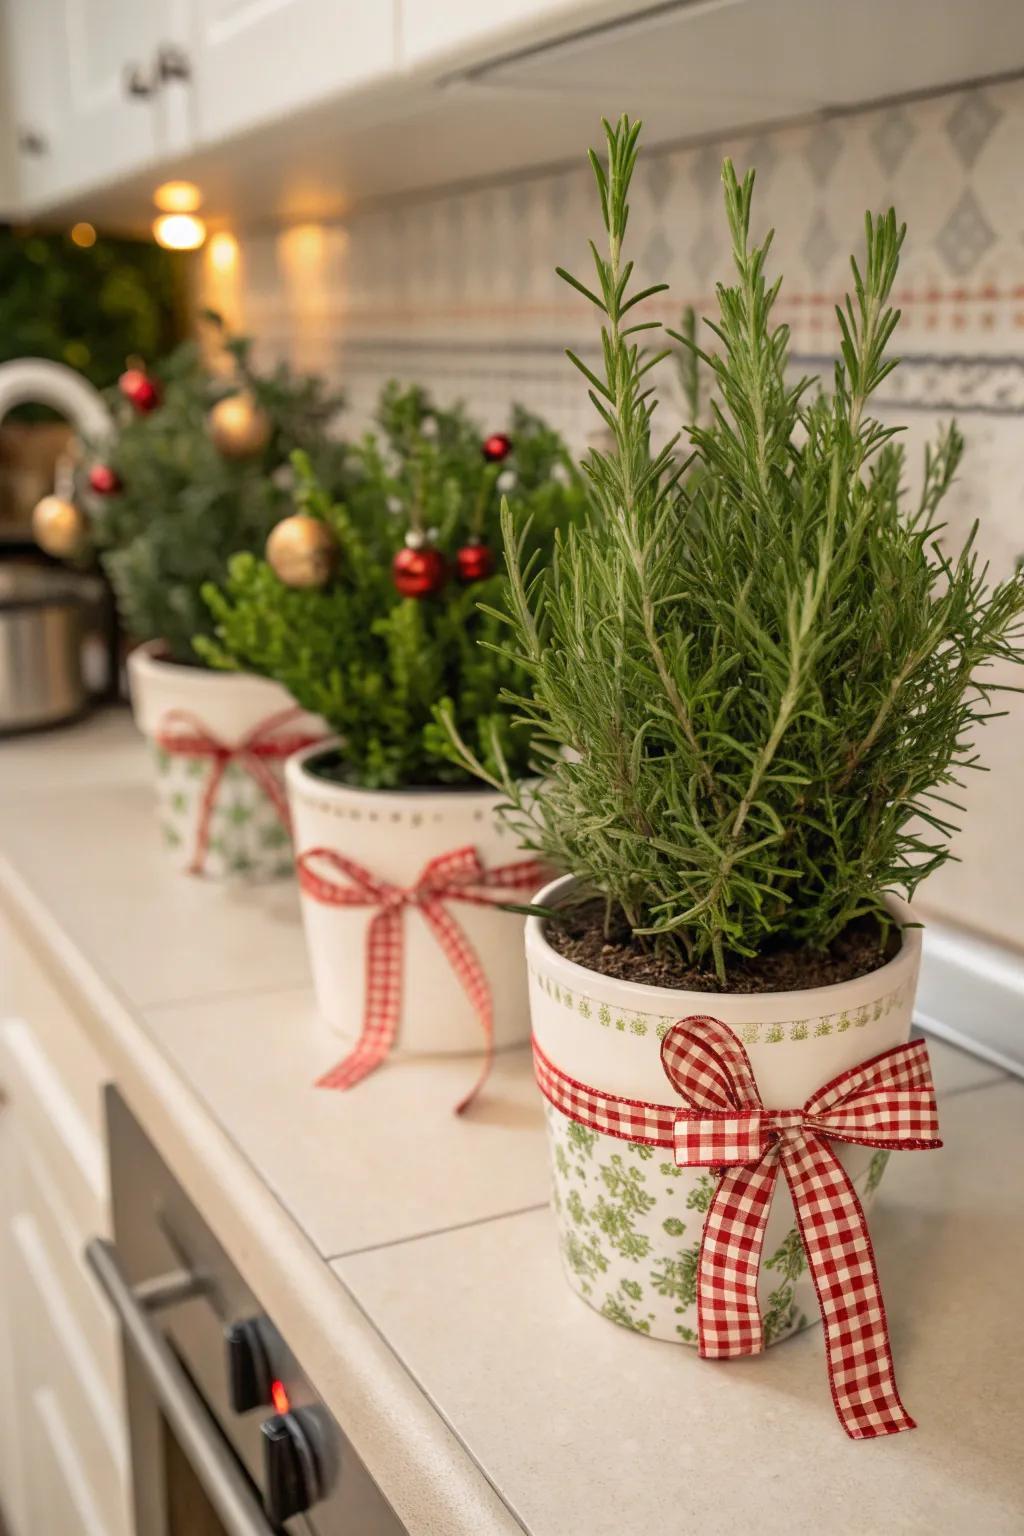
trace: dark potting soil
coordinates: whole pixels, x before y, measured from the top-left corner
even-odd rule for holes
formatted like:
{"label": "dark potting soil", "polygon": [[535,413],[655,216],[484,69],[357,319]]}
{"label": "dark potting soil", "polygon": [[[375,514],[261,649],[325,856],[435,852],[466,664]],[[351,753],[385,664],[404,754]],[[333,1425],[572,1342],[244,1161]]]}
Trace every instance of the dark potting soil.
{"label": "dark potting soil", "polygon": [[606,931],[604,901],[597,899],[578,904],[545,925],[545,937],[559,955],[600,974],[639,984],[708,993],[742,993],[785,992],[831,985],[861,976],[879,968],[896,954],[900,947],[899,931],[891,928],[885,934],[876,918],[862,918],[853,922],[822,952],[783,943],[751,960],[738,957],[729,964],[727,984],[723,987],[711,967],[689,965],[684,954],[641,946],[621,917]]}
{"label": "dark potting soil", "polygon": [[[356,772],[340,748],[329,747],[319,754],[306,760],[305,771],[315,778],[349,788],[378,790],[383,794],[389,793],[391,789],[361,783]],[[468,777],[451,783],[423,782],[404,783],[393,788],[402,791],[421,790],[433,793],[440,792],[462,793],[468,791],[480,791],[482,786],[475,780]]]}

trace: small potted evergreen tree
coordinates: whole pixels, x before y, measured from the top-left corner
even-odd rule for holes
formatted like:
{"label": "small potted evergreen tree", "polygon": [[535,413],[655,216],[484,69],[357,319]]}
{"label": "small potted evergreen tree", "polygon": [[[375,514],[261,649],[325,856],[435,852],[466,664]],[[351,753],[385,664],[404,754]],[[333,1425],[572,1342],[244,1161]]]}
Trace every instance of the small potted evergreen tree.
{"label": "small potted evergreen tree", "polygon": [[[609,1318],[653,1337],[700,1344],[706,1354],[752,1353],[802,1327],[821,1295],[836,1383],[845,1346],[832,1331],[876,1281],[868,1243],[851,1239],[838,1273],[856,1250],[870,1267],[832,1292],[819,1266],[820,1232],[800,1202],[776,1195],[765,1233],[743,1229],[751,1210],[763,1221],[780,1159],[792,1189],[796,1140],[806,1152],[811,1096],[867,1063],[913,1076],[918,1133],[824,1129],[838,1160],[826,1164],[856,1231],[856,1201],[873,1191],[892,1146],[936,1144],[921,1042],[908,1046],[921,940],[905,898],[949,856],[953,787],[974,760],[973,729],[990,711],[985,666],[1022,657],[1023,577],[989,587],[971,546],[949,550],[937,517],[963,446],[952,426],[926,459],[921,495],[909,501],[899,440],[870,414],[870,397],[894,365],[885,354],[899,315],[889,304],[904,234],[892,213],[866,220],[866,251],[838,317],[839,356],[828,393],[789,374],[787,330],[772,319],[778,285],[766,277],[770,238],[751,240],[752,173],[739,183],[728,161],[722,176],[736,274],[717,288],[719,311],[700,359],[713,393],[704,423],[688,429],[690,458],[652,444],[652,370],[667,353],[645,354],[641,303],[659,289],[636,290],[623,248],[639,127],[624,120],[607,130],[608,163],[592,155],[607,238],[592,286],[567,278],[603,314],[601,368],[581,367],[611,445],[586,457],[592,509],[546,570],[532,574],[511,517],[503,520],[511,589],[505,646],[529,684],[508,697],[527,722],[542,783],[533,795],[463,742],[462,758],[506,797],[525,846],[569,874],[542,891],[526,928],[537,1073],[547,1104],[558,1222],[567,1277],[578,1294]],[[910,1427],[892,1388],[885,1409],[851,1407],[838,1383],[833,1395],[853,1436]],[[726,1133],[754,1127],[761,1102],[782,1115],[743,1153]],[[694,1154],[690,1132],[703,1113],[723,1137]],[[756,1288],[743,1315],[731,1299],[746,1286]],[[849,1353],[863,1363],[866,1333]]]}
{"label": "small potted evergreen tree", "polygon": [[[264,561],[246,553],[234,558],[224,586],[205,589],[216,634],[197,643],[204,658],[217,667],[239,667],[277,680],[302,706],[328,722],[337,740],[296,755],[287,768],[304,918],[320,1011],[355,1048],[323,1081],[328,1086],[350,1087],[383,1059],[393,1045],[406,1052],[483,1052],[527,1038],[529,1025],[519,934],[523,921],[506,908],[531,896],[543,881],[537,862],[521,859],[497,812],[500,795],[476,785],[435,716],[444,702],[464,739],[490,768],[514,778],[527,767],[528,741],[498,697],[503,686],[517,692],[526,675],[499,650],[486,648],[499,639],[506,578],[495,572],[491,544],[500,492],[508,494],[511,518],[538,559],[549,555],[555,531],[579,515],[584,492],[558,436],[524,410],[515,411],[508,434],[482,435],[460,409],[438,410],[421,389],[389,387],[380,403],[380,431],[353,448],[353,481],[343,502],[334,502],[299,458],[298,511],[273,531]],[[318,532],[331,546],[317,587],[295,586],[288,562],[291,545]]]}
{"label": "small potted evergreen tree", "polygon": [[222,351],[226,368],[210,369],[195,343],[181,345],[154,373],[129,368],[112,394],[116,426],[112,439],[97,447],[87,475],[93,510],[89,531],[115,592],[123,627],[131,639],[142,643],[129,656],[128,669],[136,720],[154,746],[161,825],[165,844],[178,867],[199,875],[262,878],[291,872],[291,857],[282,769],[284,756],[324,734],[323,724],[299,709],[278,684],[251,675],[227,677],[206,667],[192,643],[211,626],[199,592],[204,582],[225,576],[229,556],[239,549],[261,549],[269,531],[289,505],[292,450],[311,452],[327,482],[337,488],[344,483],[345,448],[326,437],[327,422],[340,406],[315,379],[292,377],[285,368],[262,374],[252,366],[248,341],[233,338]]}

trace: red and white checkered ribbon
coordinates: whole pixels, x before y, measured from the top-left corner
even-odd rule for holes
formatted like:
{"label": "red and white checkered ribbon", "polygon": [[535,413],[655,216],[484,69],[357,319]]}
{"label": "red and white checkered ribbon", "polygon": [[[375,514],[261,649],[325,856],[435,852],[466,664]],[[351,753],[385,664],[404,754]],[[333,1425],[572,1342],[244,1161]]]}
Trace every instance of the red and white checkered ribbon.
{"label": "red and white checkered ribbon", "polygon": [[[407,888],[379,879],[364,867],[328,848],[312,848],[296,859],[300,889],[314,900],[336,907],[377,907],[366,929],[366,992],[361,1037],[351,1053],[318,1080],[317,1086],[341,1089],[352,1088],[385,1060],[393,1045],[401,1012],[403,980],[403,913],[411,905],[422,913],[477,1014],[484,1035],[485,1057],[477,1082],[457,1107],[458,1114],[467,1109],[488,1076],[493,1056],[493,1005],[486,974],[463,929],[444,905],[454,900],[481,906],[501,904],[485,891],[535,891],[551,874],[542,863],[530,859],[486,870],[473,846],[465,846],[429,859],[414,885]],[[316,870],[325,865],[345,877],[346,885]]]}
{"label": "red and white checkered ribbon", "polygon": [[212,816],[226,769],[231,762],[237,762],[251,777],[271,802],[283,826],[290,831],[290,817],[284,791],[271,765],[321,740],[322,736],[296,733],[282,734],[282,728],[304,713],[300,707],[292,706],[264,719],[232,745],[221,740],[195,715],[185,709],[172,709],[162,717],[155,739],[160,748],[170,755],[209,759],[211,764],[200,803],[193,856],[189,866],[189,873],[202,874],[208,852]]}
{"label": "red and white checkered ribbon", "polygon": [[824,1325],[830,1386],[837,1415],[850,1438],[869,1438],[915,1427],[897,1392],[884,1306],[865,1215],[853,1185],[828,1143],[834,1140],[887,1149],[939,1148],[937,1112],[926,1047],[920,1040],[887,1051],[838,1075],[795,1110],[771,1110],[763,1106],[746,1050],[730,1029],[714,1018],[692,1017],[675,1024],[662,1041],[662,1065],[685,1107],[648,1103],[603,1093],[566,1076],[534,1045],[537,1080],[546,1097],[567,1117],[611,1136],[672,1148],[677,1166],[719,1169],[721,1175],[705,1220],[698,1265],[697,1290],[699,1350],[704,1357],[723,1358],[760,1353],[765,1347],[757,1293],[758,1271],[771,1202],[780,1168],[787,1181]]}

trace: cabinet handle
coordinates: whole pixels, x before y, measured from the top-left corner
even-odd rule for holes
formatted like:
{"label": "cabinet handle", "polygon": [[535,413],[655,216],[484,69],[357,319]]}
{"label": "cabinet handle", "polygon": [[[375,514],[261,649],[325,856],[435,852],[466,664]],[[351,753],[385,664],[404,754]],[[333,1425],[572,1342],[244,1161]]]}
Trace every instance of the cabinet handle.
{"label": "cabinet handle", "polygon": [[198,1479],[202,1483],[229,1536],[276,1536],[248,1479],[165,1337],[147,1314],[147,1310],[194,1293],[195,1280],[177,1274],[133,1291],[123,1276],[113,1244],[96,1237],[87,1244],[85,1258],[118,1317],[126,1347],[132,1351]]}
{"label": "cabinet handle", "polygon": [[191,78],[191,66],[188,56],[183,49],[173,44],[163,44],[157,51],[154,75],[161,85],[173,81],[188,82]]}
{"label": "cabinet handle", "polygon": [[25,155],[40,156],[46,154],[49,149],[49,144],[44,134],[30,127],[23,127],[18,134],[18,148]]}
{"label": "cabinet handle", "polygon": [[124,75],[124,87],[127,97],[143,100],[150,98],[154,93],[157,85],[152,74],[147,77],[142,66],[136,63],[125,66]]}

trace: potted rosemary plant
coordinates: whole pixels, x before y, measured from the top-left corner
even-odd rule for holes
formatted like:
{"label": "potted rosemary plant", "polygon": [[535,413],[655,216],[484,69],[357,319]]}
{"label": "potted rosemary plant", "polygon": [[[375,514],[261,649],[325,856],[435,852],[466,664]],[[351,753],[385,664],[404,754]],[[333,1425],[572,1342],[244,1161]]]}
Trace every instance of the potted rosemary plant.
{"label": "potted rosemary plant", "polygon": [[289,503],[290,452],[301,448],[314,455],[320,471],[335,488],[344,484],[345,448],[326,437],[327,422],[340,406],[314,379],[292,377],[284,368],[265,374],[253,368],[248,341],[234,338],[223,347],[224,369],[212,370],[194,342],[182,345],[155,372],[128,368],[111,396],[116,429],[87,471],[91,500],[90,534],[115,591],[123,628],[139,645],[128,657],[128,673],[137,724],[154,746],[162,839],[177,866],[197,875],[260,878],[290,873],[291,858],[282,770],[285,755],[324,734],[324,725],[299,709],[278,684],[250,675],[227,678],[204,665],[192,642],[211,626],[199,589],[226,574],[228,557],[238,549],[258,549]]}
{"label": "potted rosemary plant", "polygon": [[[866,221],[866,251],[838,317],[839,356],[828,393],[789,373],[787,329],[772,318],[779,283],[767,277],[770,240],[751,238],[752,172],[740,183],[728,161],[722,171],[735,274],[717,287],[719,311],[700,359],[713,393],[705,424],[690,426],[685,460],[676,440],[655,447],[653,370],[666,352],[647,354],[642,344],[659,326],[639,306],[659,289],[637,289],[624,246],[639,127],[624,120],[607,131],[607,163],[592,155],[607,238],[592,286],[562,274],[602,314],[602,367],[580,367],[611,445],[586,457],[590,517],[563,538],[556,562],[534,572],[512,518],[503,520],[510,594],[504,648],[528,682],[507,700],[526,721],[542,786],[531,795],[462,741],[462,758],[506,798],[525,846],[569,874],[541,892],[526,931],[537,1070],[547,1105],[561,1246],[570,1285],[605,1316],[650,1336],[696,1344],[707,1354],[752,1353],[800,1328],[816,1310],[813,1282],[828,1313],[831,1367],[859,1346],[838,1337],[820,1231],[802,1198],[770,1197],[779,1164],[792,1190],[799,1184],[798,1152],[827,1160],[814,1176],[833,1180],[855,1233],[845,1254],[864,1251],[856,1215],[894,1147],[937,1145],[923,1043],[908,1044],[921,944],[906,899],[948,857],[956,783],[975,762],[972,735],[990,709],[985,666],[1022,657],[1023,577],[989,587],[971,546],[950,550],[937,515],[963,447],[953,426],[926,459],[920,497],[909,500],[898,436],[871,416],[871,396],[894,365],[886,351],[899,316],[890,301],[904,235],[892,212]],[[843,1130],[824,1085],[857,1099],[875,1057],[915,1102],[916,1134],[877,1118]],[[886,1405],[850,1406],[841,1382],[833,1391],[851,1435],[910,1427],[883,1367]],[[839,1287],[841,1298],[878,1288],[874,1267]]]}
{"label": "potted rosemary plant", "polygon": [[[204,589],[216,632],[197,645],[212,666],[243,669],[277,680],[302,707],[327,721],[337,739],[293,757],[286,774],[296,841],[303,912],[320,1012],[354,1047],[340,1067],[325,1075],[326,1086],[351,1087],[395,1047],[412,1052],[485,1051],[528,1038],[529,1019],[519,937],[523,920],[505,908],[532,895],[545,878],[536,861],[521,859],[498,813],[499,793],[477,786],[435,716],[442,702],[480,761],[513,777],[527,769],[528,741],[498,697],[503,687],[518,692],[526,678],[518,664],[478,642],[497,641],[507,578],[495,572],[492,548],[500,493],[507,493],[510,517],[540,559],[548,555],[555,531],[579,515],[584,493],[560,439],[535,417],[517,409],[508,432],[484,437],[461,410],[438,410],[421,389],[389,387],[380,403],[380,431],[352,448],[353,478],[344,502],[334,502],[299,458],[296,513],[273,530],[264,560],[247,553],[234,558],[223,586]],[[324,557],[310,582],[291,554],[313,543]]]}

